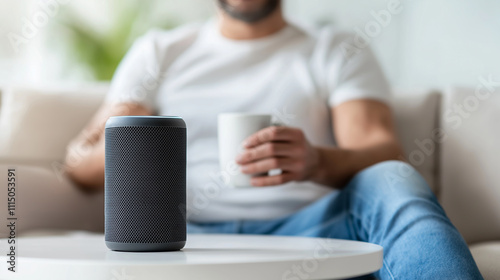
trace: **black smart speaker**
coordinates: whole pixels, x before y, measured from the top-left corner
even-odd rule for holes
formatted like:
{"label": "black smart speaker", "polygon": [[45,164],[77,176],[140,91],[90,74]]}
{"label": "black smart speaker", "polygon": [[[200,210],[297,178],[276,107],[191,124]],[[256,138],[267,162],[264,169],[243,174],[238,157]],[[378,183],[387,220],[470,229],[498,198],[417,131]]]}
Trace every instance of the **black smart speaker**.
{"label": "black smart speaker", "polygon": [[150,116],[120,116],[108,118],[105,128],[105,243],[109,249],[119,251],[170,251],[179,250],[184,247],[186,239],[186,125],[182,118],[178,117]]}

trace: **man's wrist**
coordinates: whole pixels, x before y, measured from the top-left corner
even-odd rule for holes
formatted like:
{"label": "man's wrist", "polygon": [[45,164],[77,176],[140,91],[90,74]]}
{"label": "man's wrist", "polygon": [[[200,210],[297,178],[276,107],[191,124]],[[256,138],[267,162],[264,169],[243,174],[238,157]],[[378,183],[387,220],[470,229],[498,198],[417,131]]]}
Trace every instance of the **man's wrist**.
{"label": "man's wrist", "polygon": [[314,168],[312,172],[311,181],[321,184],[325,185],[329,183],[328,182],[329,164],[327,159],[330,157],[326,154],[328,154],[332,152],[328,149],[321,147],[313,147],[315,154],[316,159],[315,160],[316,163]]}
{"label": "man's wrist", "polygon": [[316,169],[311,177],[311,181],[316,183],[334,188],[340,188],[345,182],[346,178],[350,177],[349,164],[349,158],[352,154],[348,151],[344,150],[334,147],[315,147],[318,158],[318,163]]}

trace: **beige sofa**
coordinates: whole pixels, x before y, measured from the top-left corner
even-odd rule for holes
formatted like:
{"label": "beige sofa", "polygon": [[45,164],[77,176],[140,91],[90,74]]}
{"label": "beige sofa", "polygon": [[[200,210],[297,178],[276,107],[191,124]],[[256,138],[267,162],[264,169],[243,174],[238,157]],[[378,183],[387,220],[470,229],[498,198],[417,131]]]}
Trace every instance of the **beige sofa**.
{"label": "beige sofa", "polygon": [[[397,91],[394,106],[399,136],[411,163],[421,172],[438,196],[449,216],[468,242],[482,272],[486,279],[500,279],[500,145],[500,128],[497,123],[500,119],[500,88],[478,84],[478,89],[456,88],[446,89],[444,93],[428,91]],[[80,131],[102,102],[107,85],[94,86],[77,86],[50,88],[7,87],[2,89],[0,120],[0,182],[7,182],[7,168],[15,168],[18,181],[16,214],[19,219],[18,231],[21,235],[39,229],[103,231],[103,194],[84,194],[72,185],[61,170],[61,164],[67,143]],[[3,206],[6,201],[7,191],[1,191],[0,199]],[[3,237],[8,233],[2,226],[0,232]],[[0,218],[5,219],[6,211],[0,211]]]}

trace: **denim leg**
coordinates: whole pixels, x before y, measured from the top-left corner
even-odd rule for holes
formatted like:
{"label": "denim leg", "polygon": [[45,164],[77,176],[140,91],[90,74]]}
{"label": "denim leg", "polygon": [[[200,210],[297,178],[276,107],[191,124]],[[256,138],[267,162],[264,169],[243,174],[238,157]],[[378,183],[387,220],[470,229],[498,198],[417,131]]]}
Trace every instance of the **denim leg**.
{"label": "denim leg", "polygon": [[235,234],[239,233],[240,225],[239,221],[229,221],[227,222],[223,222],[201,223],[189,222],[187,225],[187,233],[190,234]]}
{"label": "denim leg", "polygon": [[286,235],[337,238],[363,241],[378,244],[384,247],[384,267],[375,275],[380,279],[483,279],[464,240],[446,216],[441,206],[423,178],[408,164],[397,161],[389,161],[374,165],[358,173],[342,191],[330,194],[290,216],[268,221],[247,221],[207,224],[199,225],[203,232]]}
{"label": "denim leg", "polygon": [[274,220],[262,221],[243,221],[241,225],[241,233],[248,234],[265,234],[289,236],[322,237],[353,240],[356,239],[355,228],[352,226],[346,198],[341,192],[332,192],[312,204],[289,216]]}
{"label": "denim leg", "polygon": [[375,275],[380,279],[482,279],[466,243],[446,216],[441,206],[423,178],[408,164],[397,161],[389,161],[374,165],[358,173],[342,192],[333,192],[309,206],[288,217],[271,221],[249,221],[242,223],[242,233],[257,234],[290,235],[347,239],[363,241],[378,244],[384,247],[384,267]]}
{"label": "denim leg", "polygon": [[447,217],[444,211],[423,178],[408,164],[396,161],[387,161],[373,166],[359,173],[348,185],[343,193],[347,202],[354,230],[357,234],[356,239],[378,244],[384,247],[384,267],[377,273],[380,279],[482,279],[466,243]]}

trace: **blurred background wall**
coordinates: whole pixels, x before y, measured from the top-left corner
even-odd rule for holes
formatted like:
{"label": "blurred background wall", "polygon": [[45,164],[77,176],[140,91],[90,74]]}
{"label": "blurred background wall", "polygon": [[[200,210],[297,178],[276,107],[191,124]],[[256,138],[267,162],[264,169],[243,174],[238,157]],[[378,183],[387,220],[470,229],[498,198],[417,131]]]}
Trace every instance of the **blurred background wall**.
{"label": "blurred background wall", "polygon": [[[375,0],[284,0],[287,17],[294,20],[303,20],[318,24],[335,24],[353,32],[363,32],[370,45],[375,51],[393,86],[400,88],[438,88],[454,85],[475,86],[479,76],[492,75],[500,76],[500,0],[400,0]],[[214,0],[0,0],[0,84],[17,83],[47,83],[104,80],[110,79],[114,68],[135,38],[152,27],[171,28],[187,22],[204,20],[214,15]],[[391,14],[390,19],[382,17],[391,5],[397,5],[399,13]]]}

